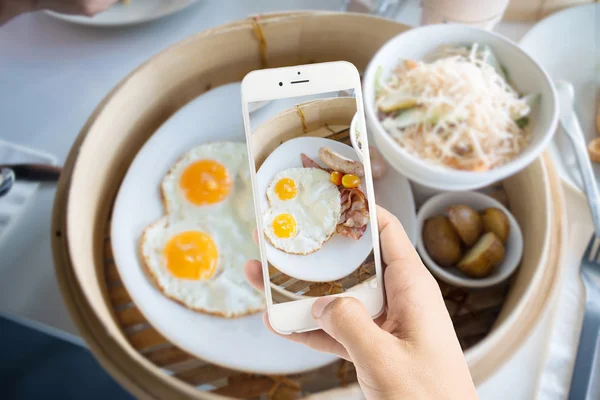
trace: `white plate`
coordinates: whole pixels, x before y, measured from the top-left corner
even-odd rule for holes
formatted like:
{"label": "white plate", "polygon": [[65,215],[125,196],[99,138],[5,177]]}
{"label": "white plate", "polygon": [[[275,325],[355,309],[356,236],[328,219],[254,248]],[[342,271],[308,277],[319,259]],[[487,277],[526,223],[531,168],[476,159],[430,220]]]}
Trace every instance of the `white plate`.
{"label": "white plate", "polygon": [[45,11],[52,16],[70,22],[78,24],[100,26],[120,26],[137,24],[154,20],[170,15],[183,9],[199,1],[200,0],[131,0],[129,5],[118,3],[107,10],[92,17],[62,14],[50,11]]}
{"label": "white plate", "polygon": [[[575,109],[587,141],[597,136],[595,123],[598,101],[600,101],[600,54],[598,50],[600,34],[600,3],[566,9],[549,17],[536,24],[520,41],[520,46],[544,67],[553,80],[562,79],[572,82],[576,92]],[[581,188],[581,180],[571,146],[559,127],[559,131],[550,147],[550,151],[557,165],[561,178],[577,188]],[[594,164],[597,179],[600,179],[600,165]]]}
{"label": "white plate", "polygon": [[[374,180],[375,202],[394,214],[400,221],[414,246],[417,242],[417,225],[414,196],[408,179],[392,168],[386,162],[387,172],[383,177]],[[304,299],[308,297],[287,291],[279,286],[272,284],[271,286],[274,290],[287,297],[294,299]]]}
{"label": "white plate", "polygon": [[191,311],[164,297],[149,280],[141,266],[138,254],[139,238],[144,228],[164,214],[158,190],[159,183],[172,164],[191,147],[211,141],[245,141],[240,98],[240,85],[236,83],[218,87],[201,96],[180,110],[155,132],[139,152],[130,167],[120,188],[114,207],[111,230],[114,256],[120,276],[132,299],[146,318],[158,331],[172,342],[186,351],[214,364],[233,369],[266,374],[283,374],[296,373],[320,367],[334,361],[334,356],[317,352],[274,335],[264,327],[260,313],[250,316],[232,319],[220,318]]}
{"label": "white plate", "polygon": [[[319,250],[307,255],[299,255],[289,254],[275,248],[270,242],[266,241],[267,258],[272,265],[285,274],[300,280],[314,282],[326,282],[338,280],[350,274],[363,263],[373,248],[371,228],[370,223],[362,236],[358,241],[335,233]],[[346,157],[357,161],[358,157],[353,148],[342,143],[328,139],[313,137],[300,137],[288,141],[276,148],[266,159],[257,173],[257,186],[263,212],[269,209],[269,204],[265,194],[269,185],[276,174],[285,169],[302,167],[300,154],[303,153],[319,163],[318,153],[320,148],[326,146]]]}
{"label": "white plate", "polygon": [[[417,225],[414,196],[408,179],[392,168],[386,161],[387,172],[383,177],[374,180],[375,202],[394,214],[400,221],[414,246],[417,242]],[[307,297],[296,295],[276,285],[270,286],[285,296],[296,299],[303,299]],[[372,140],[369,136],[368,140]]]}

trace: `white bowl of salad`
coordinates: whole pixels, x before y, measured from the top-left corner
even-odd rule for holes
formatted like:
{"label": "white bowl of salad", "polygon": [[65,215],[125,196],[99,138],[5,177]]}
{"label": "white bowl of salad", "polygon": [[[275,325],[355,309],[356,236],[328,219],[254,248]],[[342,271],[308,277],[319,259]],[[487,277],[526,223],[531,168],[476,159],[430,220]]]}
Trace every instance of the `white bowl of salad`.
{"label": "white bowl of salad", "polygon": [[443,24],[425,26],[407,31],[388,41],[377,53],[368,66],[363,82],[367,125],[380,151],[392,166],[412,180],[422,185],[439,190],[471,190],[486,186],[516,173],[534,161],[549,143],[556,129],[558,114],[558,103],[554,87],[547,73],[525,52],[514,43],[494,33],[464,25]]}

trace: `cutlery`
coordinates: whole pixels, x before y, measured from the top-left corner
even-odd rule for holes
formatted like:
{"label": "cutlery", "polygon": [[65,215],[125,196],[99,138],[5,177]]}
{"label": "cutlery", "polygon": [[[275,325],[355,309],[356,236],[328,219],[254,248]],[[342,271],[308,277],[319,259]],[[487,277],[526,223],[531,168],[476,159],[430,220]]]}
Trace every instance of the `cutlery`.
{"label": "cutlery", "polygon": [[[597,399],[592,392],[592,379],[600,380],[600,354],[597,354],[600,347],[600,253],[600,240],[593,235],[583,256],[581,266],[581,278],[584,283],[586,298],[584,319],[580,337],[575,365],[573,372],[569,396],[569,400]],[[591,376],[594,372],[594,365],[596,368],[595,377]]]}
{"label": "cutlery", "polygon": [[0,169],[9,169],[13,171],[16,180],[34,181],[41,182],[53,182],[58,181],[62,167],[48,164],[0,164]]}
{"label": "cutlery", "polygon": [[571,141],[579,167],[582,178],[584,191],[586,195],[592,216],[592,221],[595,228],[595,235],[600,238],[600,195],[590,160],[586,148],[585,138],[573,107],[574,103],[574,89],[571,83],[564,81],[556,81],[556,87],[560,104],[560,120],[563,130]]}
{"label": "cutlery", "polygon": [[10,191],[14,184],[15,180],[26,181],[49,182],[53,182],[58,181],[62,167],[46,164],[0,164],[0,197],[2,197]]}
{"label": "cutlery", "polygon": [[9,168],[0,168],[0,197],[1,197],[8,193],[12,187],[15,179],[15,175],[13,171]]}

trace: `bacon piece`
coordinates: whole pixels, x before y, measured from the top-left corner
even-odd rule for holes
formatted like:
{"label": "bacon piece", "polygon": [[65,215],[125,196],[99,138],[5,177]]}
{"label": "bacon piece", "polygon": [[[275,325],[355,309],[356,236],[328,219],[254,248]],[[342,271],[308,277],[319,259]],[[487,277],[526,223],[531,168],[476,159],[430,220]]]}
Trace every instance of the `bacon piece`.
{"label": "bacon piece", "polygon": [[301,153],[301,158],[302,164],[304,168],[313,168],[324,169],[317,163],[305,154],[303,153]]}
{"label": "bacon piece", "polygon": [[304,168],[317,168],[325,171],[329,173],[333,172],[332,171],[331,169],[322,167],[316,162],[305,154],[301,152],[301,158],[302,164]]}
{"label": "bacon piece", "polygon": [[340,219],[336,228],[337,233],[350,237],[356,240],[360,239],[365,232],[369,219],[368,203],[365,194],[358,188],[344,188],[340,190],[341,196],[341,212]]}
{"label": "bacon piece", "polygon": [[336,232],[341,235],[349,237],[355,240],[359,240],[362,236],[366,230],[367,226],[365,224],[363,227],[359,228],[350,228],[343,225],[338,225],[336,228]]}
{"label": "bacon piece", "polygon": [[[336,232],[340,234],[351,238],[357,240],[361,238],[365,231],[369,221],[368,203],[364,193],[358,188],[340,188],[341,204],[341,210],[340,219],[336,228]],[[331,172],[331,170],[324,168],[305,154],[301,152],[301,160],[304,168],[316,168]]]}

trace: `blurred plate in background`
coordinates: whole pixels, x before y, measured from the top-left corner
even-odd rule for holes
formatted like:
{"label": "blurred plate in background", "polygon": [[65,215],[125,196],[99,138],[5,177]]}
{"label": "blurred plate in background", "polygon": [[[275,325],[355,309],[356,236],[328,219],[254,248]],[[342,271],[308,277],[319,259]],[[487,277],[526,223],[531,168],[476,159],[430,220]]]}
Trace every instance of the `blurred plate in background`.
{"label": "blurred plate in background", "polygon": [[131,0],[129,5],[118,3],[107,10],[92,17],[74,15],[70,15],[47,11],[49,15],[66,21],[78,24],[100,26],[119,26],[136,24],[150,21],[170,15],[183,9],[199,1],[200,0]]}
{"label": "blurred plate in background", "polygon": [[[600,53],[597,49],[597,42],[600,35],[600,4],[592,4],[565,10],[549,17],[536,24],[520,41],[520,46],[532,56],[547,72],[553,80],[561,79],[571,82],[575,89],[575,111],[579,120],[587,142],[596,137],[600,132],[596,132],[595,120],[600,102]],[[549,151],[556,162],[557,169],[562,179],[580,190],[582,186],[576,160],[569,139],[565,137],[560,125]],[[597,181],[600,177],[600,165],[593,164]]]}

